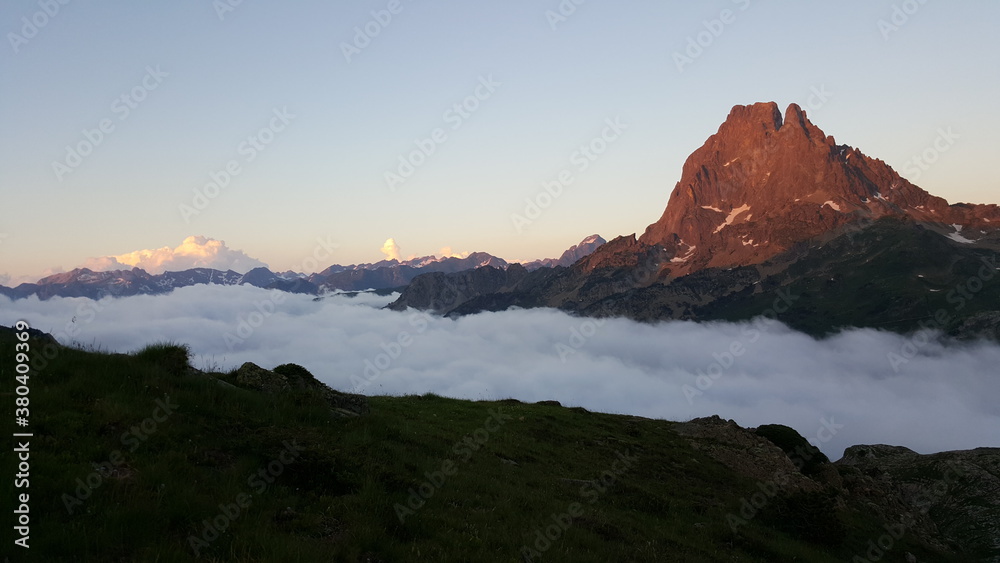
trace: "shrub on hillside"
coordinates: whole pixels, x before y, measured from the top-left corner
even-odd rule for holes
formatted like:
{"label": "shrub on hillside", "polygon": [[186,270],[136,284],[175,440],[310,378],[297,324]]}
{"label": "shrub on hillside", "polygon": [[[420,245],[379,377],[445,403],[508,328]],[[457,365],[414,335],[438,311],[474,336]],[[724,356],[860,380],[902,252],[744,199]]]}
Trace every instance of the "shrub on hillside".
{"label": "shrub on hillside", "polygon": [[172,375],[179,376],[186,374],[189,368],[190,348],[186,345],[169,342],[149,344],[132,355],[138,359],[159,365]]}
{"label": "shrub on hillside", "polygon": [[756,433],[781,448],[803,474],[809,476],[818,473],[822,465],[831,462],[824,453],[810,443],[795,430],[787,426],[781,425],[762,425],[756,429]]}

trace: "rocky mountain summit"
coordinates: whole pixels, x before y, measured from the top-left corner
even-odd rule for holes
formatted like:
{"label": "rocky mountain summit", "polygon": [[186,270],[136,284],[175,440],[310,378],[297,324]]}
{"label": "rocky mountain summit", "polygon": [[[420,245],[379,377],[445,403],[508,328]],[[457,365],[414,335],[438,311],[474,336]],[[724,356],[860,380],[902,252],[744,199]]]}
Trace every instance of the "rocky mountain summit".
{"label": "rocky mountain summit", "polygon": [[868,157],[856,148],[839,144],[812,123],[797,104],[790,105],[783,116],[774,102],[734,107],[720,129],[687,159],[681,176],[660,219],[649,226],[639,240],[643,244],[664,246],[673,258],[667,267],[674,277],[709,267],[731,267],[760,263],[792,248],[795,244],[840,230],[847,225],[862,225],[885,216],[906,217],[934,228],[960,242],[971,244],[990,235],[995,239],[1000,226],[1000,209],[995,205],[949,204],[946,200],[933,196],[906,180],[881,160]]}
{"label": "rocky mountain summit", "polygon": [[925,327],[963,337],[1000,339],[1000,273],[1000,209],[995,205],[950,204],[903,179],[889,166],[827,136],[793,103],[783,116],[774,102],[735,107],[715,135],[689,157],[662,216],[639,236],[618,237],[569,266],[531,271],[463,272],[415,278],[390,309],[414,307],[452,316],[517,307],[554,307],[588,316],[623,316],[639,320],[742,320],[769,313],[791,326],[819,336],[846,327],[878,327],[907,333]]}
{"label": "rocky mountain summit", "polygon": [[544,267],[570,266],[579,260],[591,254],[606,243],[607,241],[600,236],[595,234],[586,238],[578,244],[573,246],[568,249],[558,258],[537,260],[521,264],[529,271]]}

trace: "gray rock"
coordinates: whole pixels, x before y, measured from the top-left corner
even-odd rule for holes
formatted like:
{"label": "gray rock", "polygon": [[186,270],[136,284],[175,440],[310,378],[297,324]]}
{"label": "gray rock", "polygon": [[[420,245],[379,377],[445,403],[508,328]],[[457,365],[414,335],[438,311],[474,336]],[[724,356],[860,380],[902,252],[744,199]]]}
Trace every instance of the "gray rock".
{"label": "gray rock", "polygon": [[296,390],[301,390],[318,395],[331,406],[331,412],[337,417],[353,417],[368,413],[369,407],[366,396],[338,392],[318,380],[304,368],[289,363],[279,367],[280,373],[262,368],[248,361],[232,374],[233,380],[237,385],[266,393],[281,393]]}
{"label": "gray rock", "polygon": [[289,390],[291,388],[286,377],[282,375],[262,368],[250,362],[246,362],[237,370],[233,374],[233,379],[238,385],[267,393],[275,393]]}

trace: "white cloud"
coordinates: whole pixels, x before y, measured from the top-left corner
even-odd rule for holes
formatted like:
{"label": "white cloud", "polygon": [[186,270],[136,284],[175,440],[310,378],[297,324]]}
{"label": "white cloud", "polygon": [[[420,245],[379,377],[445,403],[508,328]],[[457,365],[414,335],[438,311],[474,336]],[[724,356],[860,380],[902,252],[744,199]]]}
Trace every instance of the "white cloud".
{"label": "white cloud", "polygon": [[226,246],[225,242],[201,236],[189,236],[176,248],[164,247],[157,249],[139,250],[120,255],[90,258],[81,266],[96,271],[106,271],[138,267],[152,274],[158,274],[168,271],[181,271],[193,268],[212,268],[220,270],[233,270],[241,274],[258,267],[268,267],[265,263],[250,257],[240,250],[232,249]]}
{"label": "white cloud", "polygon": [[447,257],[463,259],[468,257],[471,253],[467,251],[463,252],[454,252],[451,246],[447,246],[440,249],[438,256],[442,258],[449,258]]}
{"label": "white cloud", "polygon": [[388,238],[385,242],[380,250],[387,258],[387,259],[401,261],[400,247],[397,244],[394,238]]}
{"label": "white cloud", "polygon": [[[788,424],[807,437],[815,436],[825,421],[844,426],[822,449],[836,459],[849,444],[884,443],[910,447],[922,453],[1000,445],[1000,378],[995,377],[1000,348],[993,344],[928,344],[897,374],[891,368],[886,353],[900,350],[905,337],[871,330],[852,330],[820,342],[780,325],[672,322],[645,325],[618,318],[600,324],[544,309],[487,313],[454,320],[379,309],[394,298],[368,294],[354,299],[338,295],[314,302],[312,296],[280,294],[252,287],[191,286],[163,296],[140,296],[96,302],[80,298],[28,299],[11,302],[0,296],[0,324],[9,325],[22,318],[66,341],[71,330],[77,341],[112,351],[130,351],[154,341],[172,340],[189,344],[196,355],[194,365],[230,368],[249,360],[269,368],[288,361],[301,364],[336,389],[349,390],[369,371],[380,370],[366,391],[370,394],[434,393],[472,399],[555,400],[593,410],[675,420],[718,414],[748,427],[768,423]],[[259,326],[230,349],[225,335],[237,335],[242,320]],[[684,388],[696,389],[702,373],[704,393],[688,401]],[[397,345],[403,330],[413,339],[407,347]],[[726,356],[736,342],[743,347],[740,357]]]}

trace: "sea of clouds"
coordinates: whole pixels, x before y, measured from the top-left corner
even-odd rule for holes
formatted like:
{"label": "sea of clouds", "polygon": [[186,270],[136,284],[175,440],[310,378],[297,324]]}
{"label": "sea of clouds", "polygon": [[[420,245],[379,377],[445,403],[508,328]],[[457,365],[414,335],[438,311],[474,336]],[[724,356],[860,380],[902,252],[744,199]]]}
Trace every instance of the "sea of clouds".
{"label": "sea of clouds", "polygon": [[0,295],[0,325],[9,326],[22,319],[62,341],[114,352],[132,352],[149,343],[169,341],[190,345],[194,367],[225,370],[250,361],[267,368],[289,362],[302,365],[335,389],[387,395],[435,393],[449,397],[492,400],[514,398],[524,401],[557,400],[567,406],[581,406],[591,410],[681,421],[716,414],[749,427],[771,423],[791,425],[836,460],[849,445],[880,443],[905,446],[922,453],[1000,445],[1000,346],[987,343],[960,344],[913,338],[872,330],[851,330],[820,341],[764,319],[742,324],[675,322],[644,324],[622,319],[593,320],[574,317],[552,309],[516,310],[448,319],[413,311],[401,313],[381,309],[397,297],[332,295],[320,299],[244,286],[231,287],[200,285],[175,290],[170,295],[97,300],[78,298],[10,300]]}

